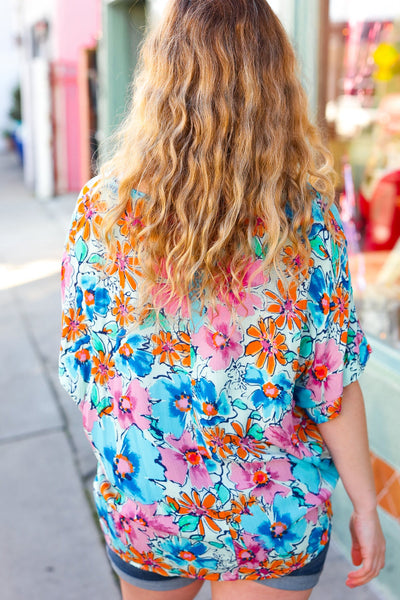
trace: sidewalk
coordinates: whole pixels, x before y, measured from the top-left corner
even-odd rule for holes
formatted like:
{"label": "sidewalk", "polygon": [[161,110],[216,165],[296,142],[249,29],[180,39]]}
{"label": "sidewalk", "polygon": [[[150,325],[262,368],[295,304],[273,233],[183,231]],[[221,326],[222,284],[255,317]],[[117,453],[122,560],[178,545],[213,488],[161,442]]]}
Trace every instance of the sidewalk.
{"label": "sidewalk", "polygon": [[[81,427],[80,413],[58,384],[57,371],[60,323],[59,262],[69,221],[75,200],[72,196],[41,202],[32,198],[23,186],[22,174],[14,156],[0,155],[0,382],[2,393],[0,405],[0,557],[1,600],[83,600],[90,597],[99,600],[119,600],[118,586],[109,566],[90,500],[90,488],[96,462]],[[351,591],[343,584],[350,566],[332,543],[326,569],[320,584],[312,596],[312,600],[376,600],[380,598],[370,586]],[[211,600],[210,589],[206,583],[196,600]]]}

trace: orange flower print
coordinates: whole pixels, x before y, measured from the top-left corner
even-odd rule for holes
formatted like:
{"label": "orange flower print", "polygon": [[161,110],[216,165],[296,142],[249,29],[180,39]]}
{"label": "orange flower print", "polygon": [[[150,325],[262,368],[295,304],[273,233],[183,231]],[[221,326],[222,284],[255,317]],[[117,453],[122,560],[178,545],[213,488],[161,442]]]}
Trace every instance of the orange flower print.
{"label": "orange flower print", "polygon": [[160,362],[170,364],[168,365],[173,366],[175,362],[179,360],[179,356],[176,350],[176,346],[178,343],[178,339],[173,339],[170,332],[160,331],[159,336],[153,334],[151,339],[156,346],[153,350],[152,354],[160,357]]}
{"label": "orange flower print", "polygon": [[225,459],[228,454],[232,454],[232,450],[230,449],[228,445],[231,441],[231,436],[225,433],[225,430],[217,426],[216,427],[204,430],[203,434],[213,454],[217,454],[221,457]]}
{"label": "orange flower print", "polygon": [[341,410],[341,397],[340,397],[336,399],[326,408],[326,414],[330,420],[331,419],[340,414]]}
{"label": "orange flower print", "polygon": [[99,230],[102,220],[99,212],[103,206],[99,203],[100,195],[98,192],[92,195],[88,190],[85,194],[85,189],[83,189],[84,195],[81,202],[78,204],[76,224],[76,232],[82,231],[82,238],[86,241],[89,239],[91,226],[95,236],[99,237]]}
{"label": "orange flower print", "polygon": [[288,348],[284,342],[286,338],[284,334],[277,332],[276,324],[271,317],[266,319],[260,319],[258,323],[258,328],[253,325],[248,328],[247,333],[248,335],[257,339],[249,343],[246,347],[246,355],[254,356],[258,355],[256,363],[256,368],[262,368],[266,363],[266,369],[269,374],[273,374],[277,361],[284,366],[287,362],[284,355]]}
{"label": "orange flower print", "polygon": [[285,562],[285,566],[287,567],[290,572],[298,569],[304,566],[305,566],[306,563],[308,559],[309,555],[304,553],[300,553],[299,555],[295,556],[293,556]]}
{"label": "orange flower print", "polygon": [[190,564],[187,569],[181,571],[182,575],[190,578],[204,580],[210,580],[215,581],[219,580],[220,576],[218,573],[212,573],[205,567],[196,569],[195,565]]}
{"label": "orange flower print", "polygon": [[241,459],[246,459],[250,455],[256,456],[257,458],[261,458],[262,454],[264,454],[266,450],[266,444],[261,440],[257,440],[249,433],[252,426],[252,420],[248,418],[245,431],[240,424],[236,422],[232,423],[232,426],[236,433],[236,435],[231,435],[230,440],[233,445],[237,447],[236,454]]}
{"label": "orange flower print", "polygon": [[314,261],[311,257],[306,264],[304,260],[300,255],[295,253],[293,247],[288,245],[284,248],[283,253],[283,262],[285,265],[288,272],[294,276],[299,277],[300,275],[304,277],[306,276],[310,268],[314,265]]}
{"label": "orange flower print", "polygon": [[134,312],[134,307],[130,305],[131,300],[129,296],[127,296],[122,292],[120,292],[120,296],[115,296],[115,302],[116,306],[112,309],[112,313],[115,317],[120,327],[124,327],[130,324],[134,319],[133,310]]}
{"label": "orange flower print", "polygon": [[138,269],[138,262],[137,258],[132,256],[132,248],[128,242],[123,242],[123,244],[117,239],[116,246],[115,261],[111,268],[108,270],[109,275],[113,275],[114,273],[118,272],[120,286],[123,290],[127,281],[133,290],[136,290],[137,285],[133,274],[140,275],[140,271]]}
{"label": "orange flower print", "polygon": [[121,556],[123,560],[125,556],[125,561],[128,562],[132,560],[140,565],[143,570],[149,571],[168,577],[170,569],[170,566],[165,562],[163,558],[155,557],[153,552],[139,552],[129,545],[128,551]]}
{"label": "orange flower print", "polygon": [[78,308],[76,311],[72,308],[69,308],[68,314],[64,314],[63,319],[64,326],[62,330],[62,336],[66,338],[68,342],[75,342],[78,338],[87,333],[87,327],[85,323],[85,317],[82,313],[82,309]]}
{"label": "orange flower print", "polygon": [[295,434],[299,440],[303,443],[307,443],[311,441],[315,441],[322,446],[323,444],[323,440],[320,434],[317,426],[313,420],[308,416],[305,410],[297,406],[296,406],[294,410],[295,416],[299,418],[298,422],[295,426]]}
{"label": "orange flower print", "polygon": [[336,292],[332,298],[333,304],[331,309],[334,313],[333,318],[335,322],[339,324],[342,329],[345,319],[347,319],[349,314],[349,295],[347,291],[343,289],[343,286],[336,286]]}
{"label": "orange flower print", "polygon": [[289,568],[286,567],[284,560],[280,559],[269,561],[268,558],[266,560],[258,562],[256,565],[242,566],[239,568],[239,572],[246,575],[245,579],[254,580],[265,578],[276,578],[286,574],[290,572]]}
{"label": "orange flower print", "polygon": [[232,500],[229,510],[219,511],[219,517],[225,520],[233,525],[230,529],[231,536],[236,540],[239,535],[238,531],[234,528],[240,523],[242,515],[247,515],[251,514],[251,507],[258,502],[254,496],[247,497],[243,494],[239,492],[238,500]]}
{"label": "orange flower print", "polygon": [[253,231],[253,236],[261,237],[265,234],[265,230],[266,231],[264,222],[262,219],[258,217],[254,226]]}
{"label": "orange flower print", "polygon": [[93,365],[91,373],[94,377],[96,383],[103,385],[110,379],[114,377],[115,375],[114,367],[115,365],[110,356],[105,355],[103,351],[99,351],[99,357],[93,356]]}
{"label": "orange flower print", "polygon": [[269,305],[268,308],[270,312],[279,314],[278,318],[275,321],[277,327],[281,328],[286,324],[292,332],[294,324],[300,329],[301,325],[306,319],[305,311],[307,307],[307,300],[297,300],[297,285],[295,281],[291,282],[287,291],[285,291],[281,280],[279,280],[277,285],[280,295],[280,296],[270,291],[266,291],[266,296],[272,299],[274,303]]}
{"label": "orange flower print", "polygon": [[180,354],[180,359],[182,366],[191,367],[191,357],[190,353],[191,349],[191,340],[190,335],[181,330],[178,334],[178,342],[175,347],[176,351]]}
{"label": "orange flower print", "polygon": [[178,514],[185,515],[190,515],[198,520],[197,525],[200,535],[205,536],[205,530],[204,525],[206,524],[212,531],[217,532],[221,531],[221,529],[215,521],[220,519],[218,511],[212,508],[217,500],[215,496],[211,493],[207,493],[202,501],[199,494],[197,491],[192,491],[192,498],[186,493],[182,493],[179,501],[168,496],[165,498],[169,504]]}
{"label": "orange flower print", "polygon": [[143,228],[143,223],[141,219],[141,216],[143,212],[143,200],[138,200],[135,204],[133,209],[130,202],[125,212],[118,222],[122,236],[129,238],[135,228],[138,227]]}

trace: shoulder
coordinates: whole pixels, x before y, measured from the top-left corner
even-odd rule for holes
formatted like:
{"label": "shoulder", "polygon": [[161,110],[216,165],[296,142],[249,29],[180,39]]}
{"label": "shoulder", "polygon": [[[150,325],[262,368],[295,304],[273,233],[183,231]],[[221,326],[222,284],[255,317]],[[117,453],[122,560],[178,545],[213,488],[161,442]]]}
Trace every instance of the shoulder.
{"label": "shoulder", "polygon": [[313,262],[315,268],[319,267],[335,278],[340,273],[342,261],[346,261],[347,251],[346,247],[347,245],[343,224],[336,204],[329,204],[323,196],[318,192],[314,190],[315,194],[312,205],[312,216],[309,237]]}
{"label": "shoulder", "polygon": [[325,197],[312,188],[314,195],[312,206],[312,213],[310,238],[321,237],[321,235],[326,242],[330,242],[340,248],[345,246],[346,242],[345,234],[343,225],[338,208],[335,203],[329,204]]}

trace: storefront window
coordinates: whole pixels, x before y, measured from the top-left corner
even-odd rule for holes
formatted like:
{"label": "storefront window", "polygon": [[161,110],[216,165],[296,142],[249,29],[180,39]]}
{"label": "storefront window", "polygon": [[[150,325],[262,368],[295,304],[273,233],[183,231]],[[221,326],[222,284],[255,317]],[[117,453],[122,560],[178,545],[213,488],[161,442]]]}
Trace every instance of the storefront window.
{"label": "storefront window", "polygon": [[338,189],[341,213],[348,239],[353,286],[361,320],[365,330],[400,350],[400,40],[400,3],[392,0],[357,1],[330,0],[327,63],[324,85],[325,95],[325,114],[330,149],[333,153],[339,180]]}

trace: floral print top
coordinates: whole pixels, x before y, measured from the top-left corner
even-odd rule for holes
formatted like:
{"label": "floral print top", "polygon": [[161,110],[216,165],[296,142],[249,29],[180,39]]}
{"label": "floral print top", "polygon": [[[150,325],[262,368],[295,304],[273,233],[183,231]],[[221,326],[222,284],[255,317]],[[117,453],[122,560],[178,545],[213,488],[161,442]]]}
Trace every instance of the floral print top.
{"label": "floral print top", "polygon": [[[74,214],[63,261],[63,321],[60,366],[60,381],[81,409],[83,425],[98,460],[98,470],[94,485],[95,501],[107,545],[126,562],[160,574],[217,580],[277,578],[310,562],[328,542],[331,518],[330,496],[339,477],[316,425],[340,414],[342,388],[358,378],[370,352],[355,313],[344,234],[336,208],[330,209],[331,230],[324,225],[321,197],[315,192],[310,240],[312,252],[302,276],[285,285],[279,276],[267,276],[256,272],[262,258],[262,223],[254,231],[255,257],[247,272],[251,287],[244,287],[235,322],[222,302],[213,308],[186,310],[167,300],[158,321],[151,312],[140,326],[135,319],[136,286],[141,269],[127,236],[131,222],[139,218],[144,195],[133,191],[131,204],[115,228],[117,255],[112,270],[104,271],[105,250],[100,234],[102,202],[97,177],[83,188]],[[289,244],[284,250],[284,262],[288,268],[298,260]]]}

